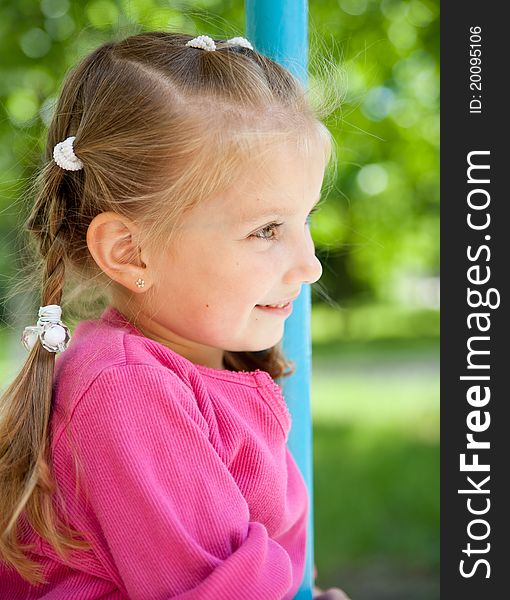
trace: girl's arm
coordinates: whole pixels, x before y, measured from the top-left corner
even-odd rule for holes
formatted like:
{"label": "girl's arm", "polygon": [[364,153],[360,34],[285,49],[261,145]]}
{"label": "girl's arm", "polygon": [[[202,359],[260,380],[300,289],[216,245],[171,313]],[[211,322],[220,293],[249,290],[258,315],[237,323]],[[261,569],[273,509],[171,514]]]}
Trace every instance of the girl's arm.
{"label": "girl's arm", "polygon": [[209,440],[207,426],[190,389],[169,369],[145,365],[124,365],[105,369],[87,390],[74,410],[71,425],[87,496],[105,543],[101,550],[112,557],[113,567],[118,573],[118,584],[131,600],[178,598],[182,600],[201,600],[205,598],[282,600],[292,585],[292,563],[286,551],[270,537],[263,524],[251,521],[247,504],[230,472]]}

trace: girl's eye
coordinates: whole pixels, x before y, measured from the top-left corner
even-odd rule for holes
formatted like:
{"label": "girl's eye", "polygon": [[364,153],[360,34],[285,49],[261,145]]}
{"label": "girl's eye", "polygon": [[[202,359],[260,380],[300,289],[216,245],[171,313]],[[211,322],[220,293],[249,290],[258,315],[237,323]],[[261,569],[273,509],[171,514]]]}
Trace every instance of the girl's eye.
{"label": "girl's eye", "polygon": [[[254,234],[253,233],[253,237],[264,240],[269,241],[276,239],[276,234],[277,230],[283,223],[271,223],[266,226]],[[265,235],[266,232],[270,235]]]}
{"label": "girl's eye", "polygon": [[[277,240],[278,236],[276,235],[278,228],[284,223],[278,223],[274,222],[267,225],[254,234],[252,237],[269,241]],[[312,214],[317,213],[320,207],[316,206],[310,212],[306,220],[306,224],[309,225]],[[269,235],[264,235],[267,233]]]}

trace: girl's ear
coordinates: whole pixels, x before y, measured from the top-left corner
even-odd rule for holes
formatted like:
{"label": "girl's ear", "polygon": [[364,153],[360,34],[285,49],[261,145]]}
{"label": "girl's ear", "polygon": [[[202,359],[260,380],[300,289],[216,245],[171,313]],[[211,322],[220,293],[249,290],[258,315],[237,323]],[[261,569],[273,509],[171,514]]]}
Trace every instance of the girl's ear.
{"label": "girl's ear", "polygon": [[[125,217],[114,212],[103,212],[94,217],[88,228],[86,240],[89,251],[97,265],[112,279],[131,291],[138,292],[145,291],[151,287],[147,266],[142,257],[142,251],[139,244],[139,229],[134,223]],[[143,288],[138,287],[135,282],[140,278],[145,281]]]}

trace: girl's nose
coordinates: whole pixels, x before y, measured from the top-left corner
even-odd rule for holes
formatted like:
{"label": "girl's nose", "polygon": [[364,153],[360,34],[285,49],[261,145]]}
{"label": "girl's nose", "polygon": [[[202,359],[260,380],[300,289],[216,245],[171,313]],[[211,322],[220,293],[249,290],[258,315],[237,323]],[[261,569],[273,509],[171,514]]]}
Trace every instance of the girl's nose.
{"label": "girl's nose", "polygon": [[322,265],[319,260],[314,253],[311,257],[311,259],[307,265],[303,265],[303,282],[311,284],[319,280],[322,275],[323,270]]}
{"label": "girl's nose", "polygon": [[300,243],[293,254],[292,264],[286,275],[286,282],[290,285],[294,285],[303,283],[307,283],[311,284],[319,280],[322,274],[323,270],[321,263],[315,254],[315,248],[308,230],[305,234],[306,238],[305,243],[301,238]]}

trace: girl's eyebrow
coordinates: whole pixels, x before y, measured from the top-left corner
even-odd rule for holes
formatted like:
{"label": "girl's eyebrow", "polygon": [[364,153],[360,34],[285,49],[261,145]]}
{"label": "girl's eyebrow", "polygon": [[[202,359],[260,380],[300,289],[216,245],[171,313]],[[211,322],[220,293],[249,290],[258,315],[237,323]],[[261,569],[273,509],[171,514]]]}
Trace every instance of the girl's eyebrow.
{"label": "girl's eyebrow", "polygon": [[[254,214],[242,218],[242,223],[249,224],[257,222],[267,218],[274,217],[277,215],[282,217],[287,216],[291,216],[295,212],[287,209],[278,209],[276,208],[267,210],[262,213]],[[315,207],[321,199],[321,195],[315,201],[313,206]]]}

